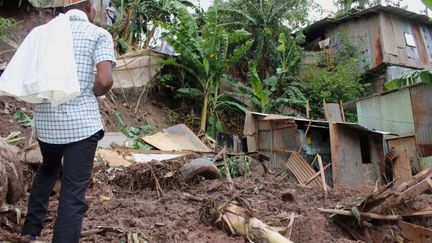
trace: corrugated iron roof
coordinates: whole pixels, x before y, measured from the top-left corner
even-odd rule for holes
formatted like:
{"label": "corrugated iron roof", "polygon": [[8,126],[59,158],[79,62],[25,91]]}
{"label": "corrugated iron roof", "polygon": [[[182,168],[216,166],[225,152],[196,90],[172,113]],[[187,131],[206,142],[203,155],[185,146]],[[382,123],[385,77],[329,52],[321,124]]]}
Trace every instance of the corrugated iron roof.
{"label": "corrugated iron roof", "polygon": [[[281,120],[285,119],[292,120],[299,122],[311,123],[311,125],[315,124],[316,125],[323,125],[328,127],[330,123],[328,122],[330,121],[317,120],[313,120],[309,119],[292,117],[288,116],[271,114],[268,114],[256,112],[251,112],[251,114],[265,117],[264,120]],[[352,129],[359,130],[365,132],[374,133],[378,133],[384,135],[390,135],[399,136],[398,134],[390,132],[380,131],[376,130],[372,130],[364,126],[360,125],[356,123],[344,122],[334,122],[337,124],[348,127]]]}
{"label": "corrugated iron roof", "polygon": [[419,23],[426,24],[424,25],[432,26],[432,22],[431,22],[429,17],[425,15],[420,14],[404,9],[392,6],[377,5],[367,9],[345,16],[338,18],[325,18],[317,22],[316,22],[305,28],[304,32],[305,34],[314,32],[322,29],[330,25],[336,25],[345,22],[349,21],[353,19],[359,18],[380,12],[384,12],[401,17],[402,18],[410,20]]}

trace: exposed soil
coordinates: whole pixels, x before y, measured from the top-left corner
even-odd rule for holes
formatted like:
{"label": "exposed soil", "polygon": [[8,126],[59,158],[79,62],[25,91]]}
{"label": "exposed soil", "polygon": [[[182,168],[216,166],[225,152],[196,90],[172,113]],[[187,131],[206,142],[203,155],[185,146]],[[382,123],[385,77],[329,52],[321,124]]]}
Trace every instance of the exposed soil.
{"label": "exposed soil", "polygon": [[[255,164],[252,178],[234,178],[235,189],[230,191],[223,180],[202,181],[191,184],[185,184],[179,178],[177,184],[171,184],[163,189],[163,195],[159,199],[157,191],[153,189],[150,182],[139,190],[131,190],[126,177],[124,187],[120,187],[113,178],[123,173],[107,173],[104,165],[96,163],[93,182],[87,194],[87,199],[90,205],[83,226],[83,231],[94,229],[98,227],[112,227],[126,233],[139,233],[151,242],[245,242],[242,238],[229,236],[225,231],[203,224],[200,220],[200,208],[208,201],[222,202],[231,200],[239,197],[247,200],[255,211],[256,217],[273,226],[286,226],[289,220],[286,214],[294,212],[296,216],[294,223],[292,238],[293,242],[351,242],[350,238],[325,215],[318,212],[317,207],[333,207],[337,205],[355,205],[369,191],[365,190],[345,190],[335,191],[325,200],[321,189],[300,187],[287,178],[283,178],[272,175],[264,175],[261,166]],[[100,234],[94,234],[82,238],[82,242],[109,242],[118,241],[126,236],[121,233],[108,231]],[[16,217],[15,212],[8,212],[9,221],[0,233],[0,239],[13,239],[19,228],[14,222]],[[50,238],[56,211],[58,194],[52,196],[43,237]],[[206,201],[203,202],[192,201],[183,196],[184,191]],[[27,195],[16,206],[24,211]],[[101,202],[101,195],[111,199]],[[288,190],[291,197],[285,197]],[[183,160],[176,163],[184,163]]]}

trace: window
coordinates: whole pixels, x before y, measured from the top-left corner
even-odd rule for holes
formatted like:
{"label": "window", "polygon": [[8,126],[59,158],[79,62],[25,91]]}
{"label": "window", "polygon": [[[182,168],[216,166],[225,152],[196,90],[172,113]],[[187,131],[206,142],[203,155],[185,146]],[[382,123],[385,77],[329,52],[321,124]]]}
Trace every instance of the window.
{"label": "window", "polygon": [[372,163],[371,160],[370,150],[369,143],[369,138],[367,134],[360,134],[359,136],[361,153],[362,163],[364,164],[368,164]]}
{"label": "window", "polygon": [[416,47],[416,45],[413,35],[408,33],[404,33],[406,42],[406,45],[412,47]]}

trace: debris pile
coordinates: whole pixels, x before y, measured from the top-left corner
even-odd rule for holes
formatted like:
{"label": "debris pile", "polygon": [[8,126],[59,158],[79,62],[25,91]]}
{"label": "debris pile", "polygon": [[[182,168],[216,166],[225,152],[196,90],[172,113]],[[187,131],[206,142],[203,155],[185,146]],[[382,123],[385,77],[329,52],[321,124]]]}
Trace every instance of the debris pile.
{"label": "debris pile", "polygon": [[409,180],[399,185],[395,183],[396,180],[381,188],[376,188],[375,191],[368,195],[361,203],[354,207],[347,209],[326,209],[320,208],[319,210],[324,213],[331,213],[334,221],[341,226],[357,240],[363,240],[369,242],[372,240],[369,232],[373,226],[385,223],[398,226],[399,230],[397,237],[416,242],[429,242],[432,238],[432,221],[426,222],[424,226],[410,223],[410,220],[423,217],[432,217],[432,209],[429,205],[424,205],[425,208],[407,213],[400,213],[401,209],[418,196],[423,193],[432,190],[432,167],[421,172]]}

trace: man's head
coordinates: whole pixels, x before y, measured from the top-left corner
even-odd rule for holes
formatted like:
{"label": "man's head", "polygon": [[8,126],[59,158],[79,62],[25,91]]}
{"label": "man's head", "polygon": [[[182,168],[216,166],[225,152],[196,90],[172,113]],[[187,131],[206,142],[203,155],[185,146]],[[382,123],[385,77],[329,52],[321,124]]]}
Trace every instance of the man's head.
{"label": "man's head", "polygon": [[64,11],[66,12],[70,10],[75,9],[80,10],[87,14],[88,18],[90,22],[93,22],[96,14],[96,11],[93,4],[93,0],[65,0],[64,3]]}
{"label": "man's head", "polygon": [[112,7],[112,2],[110,0],[109,5],[109,7]]}

